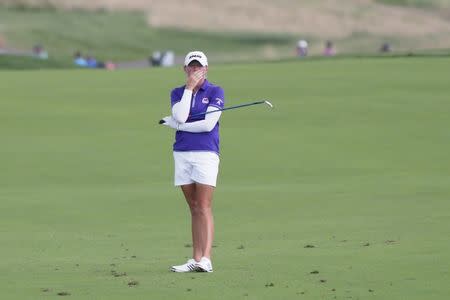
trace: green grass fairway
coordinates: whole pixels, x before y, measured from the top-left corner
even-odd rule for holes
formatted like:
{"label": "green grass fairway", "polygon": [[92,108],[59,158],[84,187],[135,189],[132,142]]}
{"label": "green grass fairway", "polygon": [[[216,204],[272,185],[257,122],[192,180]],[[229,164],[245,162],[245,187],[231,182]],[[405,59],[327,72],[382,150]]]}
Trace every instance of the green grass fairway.
{"label": "green grass fairway", "polygon": [[276,107],[273,111],[259,106],[224,112],[221,121],[222,147],[221,172],[214,202],[216,232],[213,274],[175,274],[168,271],[169,265],[181,263],[191,255],[188,210],[180,191],[172,186],[172,153],[173,131],[156,123],[169,112],[169,89],[184,82],[180,68],[108,72],[75,70],[57,71],[18,71],[0,72],[0,256],[0,299],[60,299],[57,293],[69,293],[68,299],[427,299],[446,299],[450,293],[450,158],[450,58],[376,58],[371,59],[338,59],[242,65],[211,65],[209,79],[224,86],[228,106],[258,99],[270,99]]}

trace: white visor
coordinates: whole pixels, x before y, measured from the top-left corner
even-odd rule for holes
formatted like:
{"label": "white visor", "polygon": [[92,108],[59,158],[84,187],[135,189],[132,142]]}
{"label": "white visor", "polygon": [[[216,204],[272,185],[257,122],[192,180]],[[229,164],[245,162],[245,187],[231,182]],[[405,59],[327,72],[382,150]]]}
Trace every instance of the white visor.
{"label": "white visor", "polygon": [[192,51],[187,54],[185,58],[184,65],[187,66],[193,61],[197,61],[203,66],[208,66],[208,63],[206,55],[203,52],[199,51]]}

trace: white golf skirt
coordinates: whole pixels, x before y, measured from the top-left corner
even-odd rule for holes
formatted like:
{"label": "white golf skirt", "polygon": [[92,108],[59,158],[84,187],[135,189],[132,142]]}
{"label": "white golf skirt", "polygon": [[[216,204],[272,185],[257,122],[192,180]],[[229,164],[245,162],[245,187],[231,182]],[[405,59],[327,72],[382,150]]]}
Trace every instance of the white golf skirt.
{"label": "white golf skirt", "polygon": [[216,187],[220,158],[217,153],[205,151],[173,151],[175,170],[174,181],[174,185],[177,186],[190,184],[195,182]]}

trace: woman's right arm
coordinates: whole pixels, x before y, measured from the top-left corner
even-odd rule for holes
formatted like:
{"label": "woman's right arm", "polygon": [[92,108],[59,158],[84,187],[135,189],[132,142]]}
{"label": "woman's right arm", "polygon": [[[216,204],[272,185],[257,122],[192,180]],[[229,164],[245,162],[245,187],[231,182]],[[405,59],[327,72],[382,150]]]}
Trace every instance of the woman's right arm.
{"label": "woman's right arm", "polygon": [[190,106],[192,95],[192,90],[186,89],[185,89],[182,96],[181,100],[173,105],[172,108],[172,115],[175,120],[179,123],[185,123],[188,118],[190,110]]}

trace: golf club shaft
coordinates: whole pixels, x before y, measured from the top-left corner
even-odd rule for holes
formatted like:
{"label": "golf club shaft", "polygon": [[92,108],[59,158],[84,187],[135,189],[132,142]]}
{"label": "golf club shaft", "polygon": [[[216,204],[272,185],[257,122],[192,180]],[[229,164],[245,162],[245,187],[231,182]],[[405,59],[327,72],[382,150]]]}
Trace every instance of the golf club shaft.
{"label": "golf club shaft", "polygon": [[260,104],[262,104],[266,102],[264,101],[257,101],[255,102],[249,103],[233,106],[228,107],[211,111],[208,111],[196,114],[191,115],[190,117],[195,117],[208,114],[211,113],[233,109],[249,106]]}
{"label": "golf club shaft", "polygon": [[[258,101],[244,104],[233,106],[228,107],[211,111],[208,111],[196,114],[191,115],[188,117],[195,117],[205,115],[211,113],[228,110],[244,107],[249,106],[261,104],[266,103],[266,101],[262,100],[263,101]],[[164,122],[165,121],[161,120],[160,119],[159,124],[163,124]]]}

